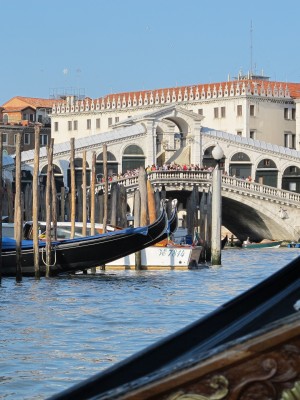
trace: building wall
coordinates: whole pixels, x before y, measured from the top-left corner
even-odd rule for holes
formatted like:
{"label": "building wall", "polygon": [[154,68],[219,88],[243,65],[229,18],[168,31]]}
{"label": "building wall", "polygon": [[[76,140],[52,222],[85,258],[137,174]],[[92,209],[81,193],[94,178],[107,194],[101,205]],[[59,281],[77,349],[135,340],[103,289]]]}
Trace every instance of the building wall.
{"label": "building wall", "polygon": [[[51,118],[52,136],[56,143],[68,141],[71,137],[78,138],[112,130],[114,123],[123,122],[131,118],[136,118],[140,115],[159,110],[171,104],[177,104],[184,109],[189,110],[204,116],[202,125],[210,128],[240,135],[249,138],[252,131],[255,139],[268,142],[282,146],[284,145],[284,133],[288,132],[292,135],[296,135],[296,120],[292,118],[292,108],[295,108],[295,103],[288,93],[282,89],[279,93],[275,91],[268,91],[262,95],[242,92],[224,93],[208,92],[204,95],[193,96],[192,100],[188,95],[176,99],[163,97],[155,98],[152,104],[149,104],[149,99],[139,99],[134,103],[126,103],[109,101],[89,100],[78,102],[74,101],[63,105],[54,105]],[[285,118],[284,108],[289,108],[289,119]],[[242,116],[238,115],[238,108],[242,106]],[[254,116],[250,115],[251,106],[254,106]],[[77,129],[74,130],[74,121],[77,121]],[[299,149],[299,141],[296,141],[296,149]],[[97,128],[97,120],[101,122]]]}

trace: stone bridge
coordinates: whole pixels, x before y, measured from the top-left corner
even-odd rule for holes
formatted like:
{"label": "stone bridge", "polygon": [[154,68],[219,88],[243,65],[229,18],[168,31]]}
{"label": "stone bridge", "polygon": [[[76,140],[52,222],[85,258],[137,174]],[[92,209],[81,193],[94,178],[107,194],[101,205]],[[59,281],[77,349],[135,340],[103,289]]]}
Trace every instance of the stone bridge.
{"label": "stone bridge", "polygon": [[[222,175],[222,225],[234,234],[240,240],[245,240],[248,236],[253,240],[260,240],[266,238],[280,240],[292,240],[297,241],[300,237],[300,194],[225,175]],[[202,193],[210,193],[212,189],[212,173],[208,171],[168,171],[154,171],[148,174],[148,178],[151,182],[155,190],[166,190],[166,198],[177,198],[179,202],[179,209],[186,209],[186,200],[195,187],[199,194],[199,206]],[[117,180],[127,189],[128,203],[132,207],[134,190],[138,187],[138,176]],[[102,188],[103,184],[97,184],[98,190]]]}

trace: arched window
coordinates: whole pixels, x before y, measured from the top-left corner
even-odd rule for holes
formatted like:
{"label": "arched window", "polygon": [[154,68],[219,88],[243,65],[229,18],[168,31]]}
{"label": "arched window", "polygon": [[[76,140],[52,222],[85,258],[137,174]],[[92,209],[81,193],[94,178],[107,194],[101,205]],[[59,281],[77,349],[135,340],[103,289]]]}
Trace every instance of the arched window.
{"label": "arched window", "polygon": [[[83,182],[82,179],[82,175],[83,159],[81,158],[76,158],[74,159],[75,177],[75,183],[77,188],[81,187]],[[69,163],[68,176],[68,185],[70,188],[71,182],[71,174],[70,165]],[[90,172],[91,171],[87,170],[86,177],[87,185],[90,185]],[[86,168],[90,167],[89,166],[87,161],[86,164]]]}
{"label": "arched window", "polygon": [[236,153],[232,156],[231,161],[234,162],[248,162],[250,161],[250,157],[246,154],[242,152],[237,152],[239,153]]}
{"label": "arched window", "polygon": [[[63,179],[63,175],[60,168],[55,164],[53,164],[53,170],[55,181],[56,191],[59,193],[61,189],[64,185]],[[40,178],[40,184],[45,186],[46,185],[47,175],[48,165],[46,165],[41,169]]]}
{"label": "arched window", "polygon": [[[114,154],[108,151],[107,154],[107,170],[108,176],[118,175],[118,163]],[[103,176],[104,169],[103,166],[103,152],[97,156],[96,165],[96,172],[97,180],[100,181]]]}
{"label": "arched window", "polygon": [[131,170],[142,167],[145,167],[145,157],[143,151],[139,146],[135,145],[129,145],[125,150],[122,159],[122,173],[126,172],[127,170]]}
{"label": "arched window", "polygon": [[282,178],[282,189],[292,191],[299,193],[300,193],[300,168],[296,166],[292,165],[292,166],[287,167],[284,171]]}
{"label": "arched window", "polygon": [[260,161],[257,168],[259,169],[272,168],[277,168],[277,167],[274,161],[269,159],[264,159]]}

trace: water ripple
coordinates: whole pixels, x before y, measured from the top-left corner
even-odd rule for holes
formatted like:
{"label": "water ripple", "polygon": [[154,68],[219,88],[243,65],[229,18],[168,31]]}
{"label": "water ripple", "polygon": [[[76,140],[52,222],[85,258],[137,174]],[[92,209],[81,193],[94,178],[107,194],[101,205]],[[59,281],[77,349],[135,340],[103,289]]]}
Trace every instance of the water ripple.
{"label": "water ripple", "polygon": [[262,280],[289,262],[300,254],[298,249],[247,250],[229,249],[222,252],[222,267],[207,268],[198,270],[118,271],[102,271],[96,276],[63,277],[36,281],[31,278],[24,278],[20,284],[11,278],[3,278],[0,290],[0,308],[1,330],[0,349],[2,357],[0,363],[0,399],[14,400],[25,399],[37,400],[44,399],[102,370],[140,350],[167,335],[189,324]]}

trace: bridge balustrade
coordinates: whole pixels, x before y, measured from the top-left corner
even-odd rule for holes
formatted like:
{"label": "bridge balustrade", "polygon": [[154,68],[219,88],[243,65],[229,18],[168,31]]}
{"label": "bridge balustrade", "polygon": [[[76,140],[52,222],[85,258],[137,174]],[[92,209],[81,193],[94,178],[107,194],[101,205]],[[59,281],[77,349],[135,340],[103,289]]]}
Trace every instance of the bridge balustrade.
{"label": "bridge balustrade", "polygon": [[[300,207],[300,194],[273,187],[260,184],[255,182],[226,175],[222,175],[222,190],[239,192],[241,194],[247,195],[251,194],[254,196],[263,198],[266,200],[281,200],[295,206]],[[148,178],[154,186],[157,185],[161,186],[163,185],[170,186],[178,184],[188,187],[196,184],[201,185],[210,186],[212,181],[212,172],[208,171],[198,171],[169,170],[165,171],[152,171],[147,174]],[[124,186],[128,192],[132,191],[138,187],[138,176],[132,176],[124,178],[118,179],[115,181]],[[97,185],[98,190],[103,189],[103,183]],[[111,182],[109,182],[109,192],[111,187]]]}

